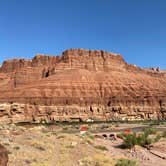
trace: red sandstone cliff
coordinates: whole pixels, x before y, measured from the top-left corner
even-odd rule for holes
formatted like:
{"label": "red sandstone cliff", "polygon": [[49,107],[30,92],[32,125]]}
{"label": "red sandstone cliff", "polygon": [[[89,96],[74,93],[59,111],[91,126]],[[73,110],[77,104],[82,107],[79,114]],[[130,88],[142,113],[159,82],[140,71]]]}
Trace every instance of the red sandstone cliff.
{"label": "red sandstone cliff", "polygon": [[119,55],[103,51],[95,51],[80,49],[71,49],[66,51],[60,56],[37,55],[31,60],[17,59],[5,61],[0,69],[0,121],[12,121],[16,122],[23,121],[39,121],[43,120],[47,121],[80,119],[85,120],[89,119],[102,120],[129,119],[166,119],[166,79],[165,72],[161,71],[145,70],[141,69],[134,65],[130,65],[125,62],[121,55]]}

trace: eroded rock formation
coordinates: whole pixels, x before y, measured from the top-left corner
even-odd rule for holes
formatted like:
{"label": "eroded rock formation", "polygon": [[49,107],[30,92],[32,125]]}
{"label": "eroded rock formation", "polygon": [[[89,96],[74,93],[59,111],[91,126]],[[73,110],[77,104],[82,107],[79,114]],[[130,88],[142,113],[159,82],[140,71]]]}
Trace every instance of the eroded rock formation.
{"label": "eroded rock formation", "polygon": [[84,120],[90,119],[99,120],[149,119],[166,119],[166,80],[165,71],[156,71],[149,69],[142,69],[134,65],[130,65],[125,62],[121,55],[111,53],[103,51],[95,51],[80,49],[71,49],[64,52],[62,55],[58,56],[36,55],[32,60],[20,59],[9,60],[5,61],[0,69],[0,121],[16,122],[31,121],[39,122],[42,121],[77,120],[77,119]]}
{"label": "eroded rock formation", "polygon": [[8,153],[5,147],[0,144],[0,166],[7,166],[8,158]]}

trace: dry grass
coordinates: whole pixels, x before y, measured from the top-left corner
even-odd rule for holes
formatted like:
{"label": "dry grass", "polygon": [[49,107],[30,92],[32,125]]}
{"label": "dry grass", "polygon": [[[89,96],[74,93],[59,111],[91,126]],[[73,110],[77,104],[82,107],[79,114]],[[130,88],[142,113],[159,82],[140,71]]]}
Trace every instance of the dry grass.
{"label": "dry grass", "polygon": [[87,166],[114,166],[116,162],[116,161],[111,159],[111,158],[106,156],[102,154],[100,155],[96,155],[92,157],[88,156],[90,157],[86,157],[82,159],[79,161],[80,165]]}

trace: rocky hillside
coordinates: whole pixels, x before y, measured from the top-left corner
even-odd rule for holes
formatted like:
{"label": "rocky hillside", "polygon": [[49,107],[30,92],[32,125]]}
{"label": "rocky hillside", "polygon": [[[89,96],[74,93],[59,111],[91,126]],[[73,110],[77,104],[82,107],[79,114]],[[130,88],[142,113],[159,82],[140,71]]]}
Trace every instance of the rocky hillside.
{"label": "rocky hillside", "polygon": [[166,119],[166,72],[158,69],[142,69],[134,65],[127,64],[121,55],[110,53],[105,51],[77,49],[71,49],[64,52],[59,56],[36,55],[32,60],[22,59],[14,59],[5,61],[0,69],[0,121],[11,122],[26,122],[33,121],[37,122],[44,121],[48,122],[55,121],[86,120],[90,119],[97,120],[123,120],[127,119],[131,120],[136,119]]}

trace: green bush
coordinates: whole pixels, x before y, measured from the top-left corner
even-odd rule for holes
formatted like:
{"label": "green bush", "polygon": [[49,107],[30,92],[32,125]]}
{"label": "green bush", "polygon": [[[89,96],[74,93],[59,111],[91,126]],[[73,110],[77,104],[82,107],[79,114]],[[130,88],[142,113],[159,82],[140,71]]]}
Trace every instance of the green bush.
{"label": "green bush", "polygon": [[122,158],[120,159],[119,159],[115,166],[137,166],[137,162],[136,161],[123,158]]}
{"label": "green bush", "polygon": [[147,137],[150,135],[155,134],[158,132],[154,129],[150,128],[149,129],[145,129],[144,131],[144,135]]}
{"label": "green bush", "polygon": [[124,135],[125,139],[124,137],[124,144],[126,148],[133,148],[137,143],[137,138],[135,133],[133,134],[128,134]]}
{"label": "green bush", "polygon": [[146,141],[145,142],[146,138],[144,134],[140,134],[142,135],[137,136],[137,144],[141,146],[144,146]]}
{"label": "green bush", "polygon": [[145,130],[147,131],[143,131],[145,132],[137,136],[136,133],[130,134],[124,134],[120,135],[124,141],[124,144],[125,148],[132,148],[136,145],[143,146],[143,147],[150,144],[154,141],[158,141],[160,138],[157,136],[153,141],[152,139],[148,137],[151,133],[155,133],[150,130]]}

